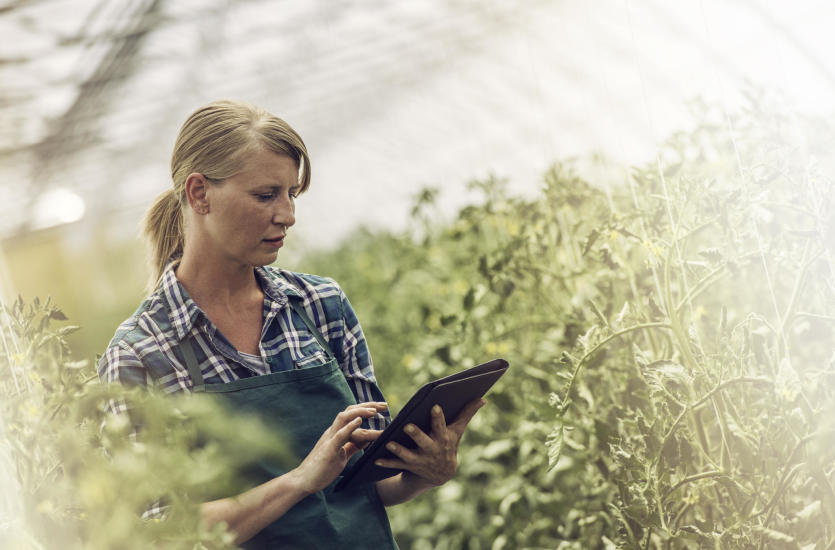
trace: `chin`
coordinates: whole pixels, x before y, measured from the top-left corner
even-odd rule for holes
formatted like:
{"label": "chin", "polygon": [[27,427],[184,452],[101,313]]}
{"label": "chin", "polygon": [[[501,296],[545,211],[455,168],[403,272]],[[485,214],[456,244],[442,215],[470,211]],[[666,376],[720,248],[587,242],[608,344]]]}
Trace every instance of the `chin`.
{"label": "chin", "polygon": [[253,258],[252,265],[255,267],[261,267],[269,265],[275,263],[277,260],[278,254],[277,252],[272,254],[261,256],[257,258]]}

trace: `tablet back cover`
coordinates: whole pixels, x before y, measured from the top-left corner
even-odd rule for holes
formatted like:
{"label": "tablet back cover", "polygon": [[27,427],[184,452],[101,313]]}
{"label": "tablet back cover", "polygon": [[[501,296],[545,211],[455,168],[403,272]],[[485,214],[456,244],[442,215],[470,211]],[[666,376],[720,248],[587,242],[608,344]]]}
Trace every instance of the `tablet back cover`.
{"label": "tablet back cover", "polygon": [[376,442],[368,447],[358,461],[345,471],[343,479],[336,485],[336,491],[357,483],[374,482],[397,474],[402,470],[379,467],[373,464],[376,459],[396,458],[396,456],[385,448],[386,443],[393,441],[409,448],[415,448],[416,444],[403,430],[406,424],[413,423],[427,434],[431,434],[431,407],[435,404],[439,404],[443,410],[445,418],[448,424],[454,421],[466,404],[483,396],[506,370],[509,364],[500,358],[435,381],[423,386],[405,406]]}

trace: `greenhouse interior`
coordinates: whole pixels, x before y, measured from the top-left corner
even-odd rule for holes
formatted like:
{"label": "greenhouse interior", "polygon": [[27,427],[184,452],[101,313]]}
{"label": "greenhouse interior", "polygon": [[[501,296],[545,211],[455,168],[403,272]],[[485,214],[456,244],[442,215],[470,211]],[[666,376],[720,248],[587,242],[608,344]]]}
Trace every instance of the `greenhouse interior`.
{"label": "greenhouse interior", "polygon": [[[7,0],[0,5],[0,446],[0,547],[14,549],[244,548],[559,549],[835,549],[835,55],[835,4],[818,0],[680,0],[334,2],[322,0]],[[356,516],[324,546],[299,522],[285,540],[303,505],[272,513],[265,497],[245,519],[211,514],[245,507],[262,486],[247,477],[254,464],[274,472],[274,480],[307,479],[317,447],[298,452],[292,423],[233,408],[194,389],[211,368],[236,389],[260,378],[236,337],[241,325],[211,310],[212,297],[185,283],[189,267],[214,268],[238,260],[237,236],[257,224],[255,199],[233,223],[234,206],[200,211],[190,188],[217,197],[250,168],[216,178],[205,168],[175,172],[178,133],[198,110],[222,99],[257,110],[301,136],[304,153],[272,150],[300,175],[271,219],[272,236],[259,243],[259,262],[243,262],[257,294],[254,357],[270,377],[303,373],[302,361],[283,372],[268,358],[294,352],[305,338],[343,371],[348,402],[387,401],[354,434],[383,429],[424,385],[500,357],[510,365],[485,393],[482,409],[422,426],[424,438],[397,439],[400,466],[367,490],[386,544],[376,544],[368,518]],[[200,315],[211,329],[198,379],[147,315],[171,285],[182,290],[188,311],[170,310],[172,325]],[[182,184],[179,256],[161,272],[146,239],[150,206]],[[339,476],[374,445],[344,438]],[[323,335],[292,317],[295,287]],[[150,360],[135,359],[129,337],[145,330],[136,351],[170,360],[164,377]],[[323,484],[321,506],[348,506]],[[266,333],[283,326],[277,350],[266,349]],[[235,359],[211,355],[217,338]],[[447,458],[428,455],[449,437]]]}

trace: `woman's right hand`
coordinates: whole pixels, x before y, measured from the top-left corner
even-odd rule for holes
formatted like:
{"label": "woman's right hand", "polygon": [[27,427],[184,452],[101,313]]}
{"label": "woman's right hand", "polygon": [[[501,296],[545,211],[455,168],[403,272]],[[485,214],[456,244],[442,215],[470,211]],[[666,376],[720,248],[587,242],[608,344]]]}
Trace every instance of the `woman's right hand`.
{"label": "woman's right hand", "polygon": [[301,489],[310,494],[320,491],[329,485],[342,471],[353,454],[378,437],[381,431],[359,429],[363,418],[369,418],[386,409],[388,404],[381,402],[366,402],[349,406],[337,415],[331,425],[321,436],[314,447],[297,468],[292,471]]}

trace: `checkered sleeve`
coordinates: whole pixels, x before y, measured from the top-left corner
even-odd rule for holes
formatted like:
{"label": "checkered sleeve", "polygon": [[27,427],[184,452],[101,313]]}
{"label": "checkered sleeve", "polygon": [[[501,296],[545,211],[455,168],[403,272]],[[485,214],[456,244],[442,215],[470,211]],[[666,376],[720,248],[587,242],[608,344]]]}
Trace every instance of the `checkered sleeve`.
{"label": "checkered sleeve", "polygon": [[[134,352],[123,342],[119,341],[108,348],[98,362],[97,370],[100,381],[106,384],[117,383],[130,387],[152,385],[148,371],[139,360]],[[141,516],[142,520],[157,520],[165,518],[168,512],[169,506],[165,505],[160,498],[151,503]],[[130,410],[124,399],[116,398],[108,400],[105,404],[105,412],[111,414],[127,414],[130,418]],[[137,438],[137,434],[135,430],[128,435],[134,442]]]}
{"label": "checkered sleeve", "polygon": [[[353,392],[358,402],[375,401],[386,401],[377,383],[371,358],[365,338],[358,319],[347,297],[340,287],[339,294],[343,325],[342,352],[343,359],[342,366]],[[387,410],[369,420],[369,428],[374,429],[383,429],[392,421]]]}
{"label": "checkered sleeve", "polygon": [[[128,387],[147,386],[151,383],[148,371],[142,364],[135,353],[123,342],[119,341],[109,346],[98,362],[97,369],[100,381],[105,384],[118,383]],[[123,399],[112,399],[105,406],[106,412],[116,414],[125,413],[128,409]]]}

